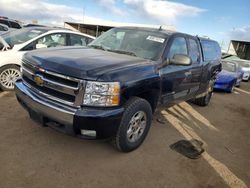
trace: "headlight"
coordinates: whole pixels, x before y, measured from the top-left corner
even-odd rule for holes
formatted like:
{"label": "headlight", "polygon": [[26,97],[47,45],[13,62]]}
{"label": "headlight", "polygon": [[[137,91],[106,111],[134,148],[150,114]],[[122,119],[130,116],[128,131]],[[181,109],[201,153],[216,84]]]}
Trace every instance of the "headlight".
{"label": "headlight", "polygon": [[120,86],[119,82],[97,82],[87,81],[84,97],[83,103],[84,105],[93,106],[115,106],[119,105],[120,95]]}

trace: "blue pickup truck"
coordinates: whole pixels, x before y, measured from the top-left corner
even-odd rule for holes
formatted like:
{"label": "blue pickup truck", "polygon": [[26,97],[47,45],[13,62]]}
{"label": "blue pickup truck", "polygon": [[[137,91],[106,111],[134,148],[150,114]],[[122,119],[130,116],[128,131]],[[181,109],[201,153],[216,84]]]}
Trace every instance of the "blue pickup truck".
{"label": "blue pickup truck", "polygon": [[213,85],[216,75],[221,69],[221,51],[218,43],[212,40],[175,32],[171,32],[160,29],[139,28],[131,27],[112,28],[86,47],[72,47],[49,49],[42,50],[25,54],[22,61],[22,78],[16,81],[16,96],[21,105],[29,112],[30,117],[44,126],[49,126],[62,132],[88,139],[98,139],[111,138],[115,147],[121,151],[126,152],[132,151],[141,145],[149,131],[154,111],[158,105],[172,105],[184,101],[191,100],[195,103],[202,106],[207,106],[211,98]]}

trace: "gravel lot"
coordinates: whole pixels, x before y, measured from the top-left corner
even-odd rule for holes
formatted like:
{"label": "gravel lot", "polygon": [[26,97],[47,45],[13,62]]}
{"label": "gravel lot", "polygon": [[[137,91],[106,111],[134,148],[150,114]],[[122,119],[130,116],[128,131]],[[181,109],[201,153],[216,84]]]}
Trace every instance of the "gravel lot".
{"label": "gravel lot", "polygon": [[[27,188],[46,187],[75,187],[109,187],[208,187],[250,187],[250,83],[242,83],[241,87],[232,94],[220,92],[215,93],[209,107],[201,107],[188,103],[182,103],[170,108],[160,108],[154,117],[153,125],[146,140],[140,148],[133,152],[125,154],[114,150],[110,144],[102,141],[92,141],[82,140],[59,133],[49,128],[42,128],[30,120],[26,111],[22,109],[16,100],[13,93],[0,92],[0,126],[1,130],[0,143],[0,188],[8,188],[23,187]],[[196,160],[189,159],[170,149],[169,146],[178,140],[196,138],[204,142],[205,151],[200,159]]]}

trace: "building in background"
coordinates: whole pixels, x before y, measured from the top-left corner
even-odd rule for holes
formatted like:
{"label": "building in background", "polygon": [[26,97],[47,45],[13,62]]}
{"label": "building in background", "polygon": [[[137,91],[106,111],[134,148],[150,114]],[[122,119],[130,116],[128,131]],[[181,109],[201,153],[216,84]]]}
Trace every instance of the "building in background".
{"label": "building in background", "polygon": [[243,59],[250,60],[250,41],[243,41],[235,40],[231,40],[229,46],[228,50],[228,54],[235,55],[236,55],[240,58]]}
{"label": "building in background", "polygon": [[[68,22],[64,22],[64,27],[75,31],[79,31],[83,33],[84,33],[97,37],[108,30],[114,27],[120,27],[124,26],[139,27],[156,28],[160,28],[160,25],[150,25],[142,24],[126,23],[107,21],[103,21],[101,22],[86,22],[82,23]],[[162,29],[164,29],[172,31],[176,31],[176,30],[175,26],[164,26],[166,25],[162,26]]]}

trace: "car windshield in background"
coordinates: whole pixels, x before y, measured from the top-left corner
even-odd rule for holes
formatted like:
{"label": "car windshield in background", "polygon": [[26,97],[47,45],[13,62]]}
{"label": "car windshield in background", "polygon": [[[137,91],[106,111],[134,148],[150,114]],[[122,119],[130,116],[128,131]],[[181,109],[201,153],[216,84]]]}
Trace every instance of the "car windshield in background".
{"label": "car windshield in background", "polygon": [[240,58],[239,57],[234,55],[226,54],[227,55],[223,55],[222,58],[222,59],[229,60],[240,60]]}
{"label": "car windshield in background", "polygon": [[24,28],[26,29],[21,29],[6,33],[0,36],[12,47],[17,44],[20,44],[25,42],[42,34],[46,32],[47,32],[47,30],[34,28]]}
{"label": "car windshield in background", "polygon": [[162,34],[160,33],[141,30],[136,31],[134,30],[119,28],[115,28],[105,33],[89,44],[89,47],[113,52],[123,54],[140,57],[145,59],[156,60],[159,58],[161,52],[162,52],[167,35]]}
{"label": "car windshield in background", "polygon": [[242,67],[246,68],[250,68],[250,61],[239,61],[238,59],[237,63]]}
{"label": "car windshield in background", "polygon": [[222,70],[225,70],[231,72],[236,72],[236,65],[234,63],[228,62],[222,62]]}

